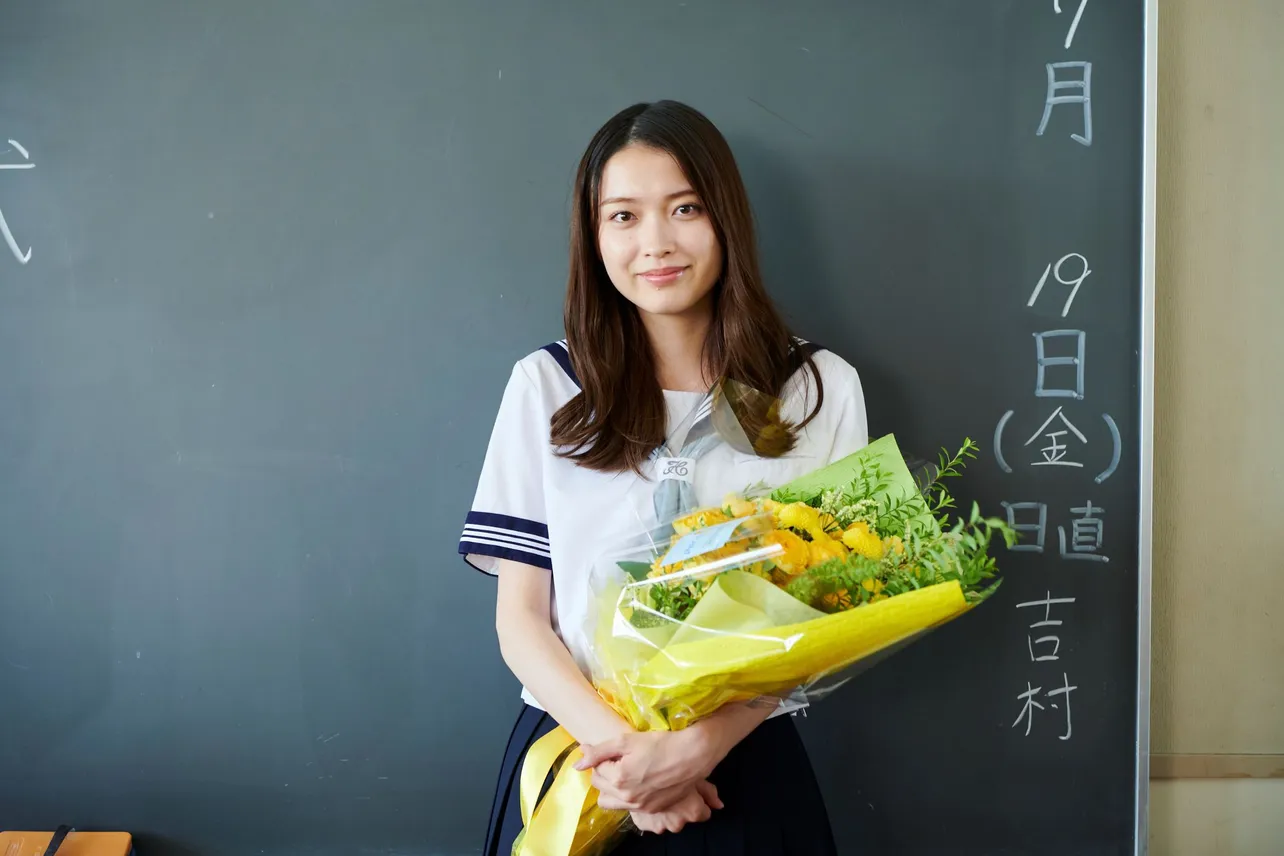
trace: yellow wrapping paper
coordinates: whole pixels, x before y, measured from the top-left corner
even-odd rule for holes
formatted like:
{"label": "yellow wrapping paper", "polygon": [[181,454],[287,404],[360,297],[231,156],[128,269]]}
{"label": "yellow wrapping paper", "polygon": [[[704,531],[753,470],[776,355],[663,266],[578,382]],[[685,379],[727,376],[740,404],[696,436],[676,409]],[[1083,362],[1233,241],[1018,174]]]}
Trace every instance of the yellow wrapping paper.
{"label": "yellow wrapping paper", "polygon": [[[639,706],[645,710],[671,710],[671,717],[683,715],[687,722],[710,714],[729,701],[760,695],[781,695],[822,675],[838,671],[912,635],[956,617],[969,608],[957,581],[949,581],[843,612],[827,614],[809,608],[761,577],[731,570],[719,577],[669,644],[639,670],[633,682]],[[787,617],[805,609],[816,616],[793,624],[770,622],[776,610]]]}

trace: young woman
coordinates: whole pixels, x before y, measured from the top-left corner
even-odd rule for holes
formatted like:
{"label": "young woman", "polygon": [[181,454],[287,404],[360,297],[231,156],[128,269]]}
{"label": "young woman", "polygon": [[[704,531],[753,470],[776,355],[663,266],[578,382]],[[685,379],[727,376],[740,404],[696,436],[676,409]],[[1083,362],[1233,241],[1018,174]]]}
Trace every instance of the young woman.
{"label": "young woman", "polygon": [[[621,844],[617,854],[833,854],[835,849],[823,800],[789,710],[773,701],[732,705],[678,733],[637,733],[599,698],[587,678],[588,642],[578,630],[588,607],[587,579],[592,563],[603,551],[683,510],[673,485],[658,478],[656,457],[695,457],[687,505],[719,504],[724,496],[755,483],[779,484],[856,451],[867,443],[867,419],[859,377],[845,360],[793,337],[763,289],[748,198],[729,145],[706,117],[679,102],[636,104],[613,117],[593,137],[578,167],[572,215],[569,282],[564,308],[565,338],[518,361],[507,383],[459,550],[472,566],[498,576],[496,624],[502,657],[522,685],[522,708],[503,761],[483,854],[507,856],[521,824],[518,780],[525,753],[534,741],[560,724],[581,744],[603,807],[629,810],[641,834]],[[708,394],[725,377],[781,398],[774,448],[742,451],[727,443],[703,444],[688,439],[709,436]]]}

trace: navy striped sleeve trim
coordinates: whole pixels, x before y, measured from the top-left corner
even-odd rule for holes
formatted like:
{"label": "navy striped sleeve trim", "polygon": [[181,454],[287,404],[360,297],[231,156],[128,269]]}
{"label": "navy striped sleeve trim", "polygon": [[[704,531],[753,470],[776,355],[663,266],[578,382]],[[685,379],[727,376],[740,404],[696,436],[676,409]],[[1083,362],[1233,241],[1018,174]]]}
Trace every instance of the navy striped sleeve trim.
{"label": "navy striped sleeve trim", "polygon": [[472,511],[468,514],[459,545],[459,553],[464,556],[477,555],[500,559],[507,559],[551,570],[552,566],[547,525],[522,518],[485,512]]}
{"label": "navy striped sleeve trim", "polygon": [[582,387],[575,372],[570,359],[568,347],[565,339],[545,346],[542,349],[550,354],[555,359],[566,374],[578,387]]}

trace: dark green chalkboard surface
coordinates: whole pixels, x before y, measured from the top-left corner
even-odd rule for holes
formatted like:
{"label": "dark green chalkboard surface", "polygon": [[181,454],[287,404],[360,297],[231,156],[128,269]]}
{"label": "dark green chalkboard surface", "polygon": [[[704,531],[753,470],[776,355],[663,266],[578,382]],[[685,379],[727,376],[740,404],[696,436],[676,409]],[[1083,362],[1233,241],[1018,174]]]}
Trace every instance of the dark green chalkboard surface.
{"label": "dark green chalkboard surface", "polygon": [[0,828],[123,828],[136,833],[141,854],[477,853],[519,689],[500,661],[493,631],[494,583],[461,564],[454,551],[505,377],[515,359],[561,336],[569,187],[580,150],[603,120],[633,101],[675,97],[705,111],[728,135],[751,189],[770,286],[800,334],[842,354],[862,372],[874,434],[895,432],[903,447],[928,456],[971,435],[983,445],[964,494],[1025,528],[1029,550],[1001,555],[1008,578],[997,599],[868,672],[801,718],[844,853],[933,854],[1133,854],[1145,794],[1149,580],[1149,48],[1144,0],[923,0],[532,2],[52,0],[4,4],[0,54]]}

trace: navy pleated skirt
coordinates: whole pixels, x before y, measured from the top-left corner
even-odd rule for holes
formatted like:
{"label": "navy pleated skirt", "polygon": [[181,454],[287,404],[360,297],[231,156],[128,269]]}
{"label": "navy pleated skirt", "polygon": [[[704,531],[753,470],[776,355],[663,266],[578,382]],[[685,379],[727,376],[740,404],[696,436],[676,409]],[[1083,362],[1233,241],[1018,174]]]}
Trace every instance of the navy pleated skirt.
{"label": "navy pleated skirt", "polygon": [[[629,835],[610,856],[696,856],[701,853],[722,856],[835,856],[836,849],[826,809],[805,749],[791,715],[768,719],[731,751],[710,777],[725,807],[714,811],[710,821],[688,825],[679,833]],[[497,784],[483,856],[508,856],[521,826],[520,797],[520,767],[530,746],[558,725],[546,713],[525,704],[510,737]]]}

